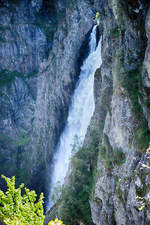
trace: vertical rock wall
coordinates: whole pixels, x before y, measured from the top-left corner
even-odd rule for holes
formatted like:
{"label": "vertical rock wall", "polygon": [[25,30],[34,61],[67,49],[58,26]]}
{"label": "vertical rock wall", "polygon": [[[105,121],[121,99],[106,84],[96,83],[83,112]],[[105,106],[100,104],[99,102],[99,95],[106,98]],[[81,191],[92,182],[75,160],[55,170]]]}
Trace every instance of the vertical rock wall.
{"label": "vertical rock wall", "polygon": [[97,4],[92,1],[65,1],[61,0],[53,1],[40,0],[32,1],[21,1],[15,0],[11,1],[1,1],[0,6],[0,84],[1,88],[0,109],[0,172],[8,176],[16,175],[18,183],[25,182],[30,187],[34,188],[37,192],[46,191],[47,184],[50,180],[50,173],[51,161],[60,133],[64,126],[66,119],[72,93],[79,75],[79,65],[81,65],[84,52],[88,51],[86,42],[88,41],[88,34],[92,27]]}
{"label": "vertical rock wall", "polygon": [[[99,136],[99,153],[97,165],[98,174],[95,178],[94,197],[90,200],[93,222],[97,225],[129,225],[134,224],[139,225],[143,224],[146,225],[150,223],[150,214],[148,201],[150,194],[150,171],[149,150],[147,150],[150,138],[149,125],[149,60],[148,56],[149,52],[149,13],[148,9],[149,5],[146,1],[115,1],[108,1],[101,13],[102,21],[100,27],[102,31],[102,58],[103,62],[101,68],[95,73],[95,98],[96,108],[91,125],[97,129]],[[143,201],[145,208],[140,211],[139,209]],[[136,197],[141,197],[140,202]]]}
{"label": "vertical rock wall", "polygon": [[33,7],[32,2],[28,3],[27,1],[1,1],[0,6],[0,89],[0,134],[0,159],[1,163],[0,168],[0,173],[9,176],[16,175],[18,182],[24,182],[28,183],[31,177],[30,170],[30,152],[32,152],[31,139],[31,135],[33,127],[34,113],[37,91],[37,74],[40,64],[46,57],[48,46],[48,42],[46,36],[37,24],[36,19],[36,12],[35,7],[40,8],[42,3],[35,3]]}

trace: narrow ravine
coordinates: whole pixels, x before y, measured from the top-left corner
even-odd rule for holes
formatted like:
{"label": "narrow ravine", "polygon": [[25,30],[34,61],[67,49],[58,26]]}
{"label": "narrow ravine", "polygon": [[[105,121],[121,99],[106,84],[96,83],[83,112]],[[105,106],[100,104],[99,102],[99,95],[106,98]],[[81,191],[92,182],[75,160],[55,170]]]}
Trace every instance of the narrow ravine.
{"label": "narrow ravine", "polygon": [[58,143],[56,154],[54,155],[53,162],[54,168],[53,166],[53,171],[51,175],[51,186],[49,196],[49,201],[47,205],[47,209],[48,211],[54,202],[51,201],[51,197],[53,192],[53,188],[58,184],[61,185],[64,183],[64,179],[68,170],[70,160],[72,155],[76,151],[76,147],[74,150],[73,146],[80,145],[83,143],[86,133],[89,124],[95,108],[94,103],[94,95],[93,91],[94,81],[94,74],[97,68],[99,68],[101,64],[101,39],[99,42],[97,47],[96,40],[96,32],[97,26],[95,25],[91,33],[90,38],[89,46],[90,50],[89,56],[85,60],[82,65],[78,83],[77,82],[76,88],[74,94],[72,98],[72,102],[70,107],[67,121],[66,126],[60,138],[59,145]]}

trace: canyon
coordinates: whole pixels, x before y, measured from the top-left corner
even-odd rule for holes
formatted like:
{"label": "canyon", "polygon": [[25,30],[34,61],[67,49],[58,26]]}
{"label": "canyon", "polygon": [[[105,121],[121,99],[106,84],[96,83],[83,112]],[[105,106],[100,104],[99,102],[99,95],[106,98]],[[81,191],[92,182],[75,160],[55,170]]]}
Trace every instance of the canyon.
{"label": "canyon", "polygon": [[[94,95],[95,109],[84,140],[84,147],[95,151],[96,161],[94,168],[89,159],[86,170],[91,170],[92,176],[92,187],[88,202],[91,210],[91,222],[79,218],[71,224],[85,224],[108,225],[148,225],[150,221],[150,152],[149,148],[150,136],[150,24],[150,3],[145,0],[110,0],[86,0],[82,1],[76,0],[22,0],[0,0],[0,7],[0,131],[0,173],[9,176],[15,175],[18,183],[24,182],[30,189],[35,189],[37,193],[44,192],[46,202],[49,195],[49,185],[51,180],[53,159],[60,136],[65,127],[73,94],[79,78],[81,67],[85,59],[89,54],[89,40],[94,24],[96,12],[100,14],[100,22],[97,28],[97,44],[101,36],[101,56],[102,64],[96,71],[94,77]],[[54,214],[59,215],[63,204],[57,203]],[[47,216],[47,222],[52,217],[51,210]],[[145,206],[141,211],[139,209],[143,202]],[[70,182],[69,175],[66,184]],[[141,198],[140,202],[137,197]]]}

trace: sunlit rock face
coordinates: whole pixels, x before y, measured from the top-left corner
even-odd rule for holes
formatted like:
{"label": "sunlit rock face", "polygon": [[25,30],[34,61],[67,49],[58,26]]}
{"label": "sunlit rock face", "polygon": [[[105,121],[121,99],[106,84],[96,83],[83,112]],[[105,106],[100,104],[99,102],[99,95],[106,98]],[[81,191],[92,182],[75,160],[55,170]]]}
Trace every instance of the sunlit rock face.
{"label": "sunlit rock face", "polygon": [[[96,103],[95,115],[91,124],[94,123],[100,137],[99,152],[97,167],[101,175],[95,177],[95,193],[94,198],[90,200],[93,222],[97,225],[110,225],[115,224],[119,225],[134,224],[138,225],[142,224],[147,225],[150,221],[150,213],[148,205],[150,190],[149,186],[150,182],[150,169],[144,165],[150,166],[148,145],[150,144],[145,140],[149,140],[149,124],[150,119],[149,114],[149,21],[149,15],[148,4],[144,1],[109,1],[104,8],[104,18],[101,24],[103,28],[102,57],[102,65],[95,75],[95,105]],[[142,203],[137,200],[137,196],[142,197],[147,206],[141,211],[138,210]]]}
{"label": "sunlit rock face", "polygon": [[[150,168],[149,170],[150,163],[149,159],[150,155],[148,148],[150,138],[150,134],[149,130],[150,126],[149,101],[149,89],[150,85],[149,80],[149,25],[150,11],[148,1],[130,1],[115,0],[111,1],[91,1],[95,5],[100,13],[101,20],[99,28],[99,32],[102,37],[102,64],[95,74],[94,90],[95,102],[95,111],[88,131],[85,140],[85,145],[89,144],[92,134],[92,128],[99,138],[99,143],[98,147],[99,151],[97,162],[95,180],[93,191],[90,197],[91,213],[94,224],[99,225],[139,225],[143,224],[146,225],[150,223],[149,199],[150,191]],[[59,212],[59,205],[52,209],[52,215],[55,210]],[[140,211],[139,209],[143,201],[146,207]],[[137,196],[141,197],[142,201],[137,200]]]}

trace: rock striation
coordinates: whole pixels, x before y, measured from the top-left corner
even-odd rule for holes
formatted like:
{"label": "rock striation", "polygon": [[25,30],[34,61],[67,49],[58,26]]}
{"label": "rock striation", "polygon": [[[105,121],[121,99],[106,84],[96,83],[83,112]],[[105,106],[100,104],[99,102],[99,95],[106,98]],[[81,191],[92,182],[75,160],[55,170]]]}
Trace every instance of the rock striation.
{"label": "rock striation", "polygon": [[[149,108],[149,63],[148,59],[149,45],[149,5],[144,1],[108,1],[103,9],[101,25],[102,33],[102,56],[103,62],[101,68],[95,73],[95,99],[96,109],[93,117],[92,126],[96,127],[100,138],[98,159],[97,164],[97,168],[102,175],[95,177],[94,197],[90,201],[93,222],[97,225],[128,225],[135,224],[137,225],[144,224],[146,225],[150,223],[150,214],[148,201],[150,194],[150,187],[149,150],[146,151],[149,145],[149,118],[148,114]],[[142,211],[138,210],[143,202],[147,205]],[[142,200],[137,199],[138,195]]]}
{"label": "rock striation", "polygon": [[60,133],[64,127],[73,90],[76,82],[78,78],[80,66],[85,55],[88,51],[87,44],[90,30],[92,29],[95,12],[92,1],[74,1],[72,2],[60,0],[54,1],[39,0],[33,1],[11,1],[1,1],[0,6],[0,59],[0,84],[1,88],[0,109],[0,159],[1,161],[0,172],[8,176],[16,175],[18,183],[24,182],[30,187],[35,189],[38,193],[44,191],[45,195],[49,187],[50,173],[51,161]]}

